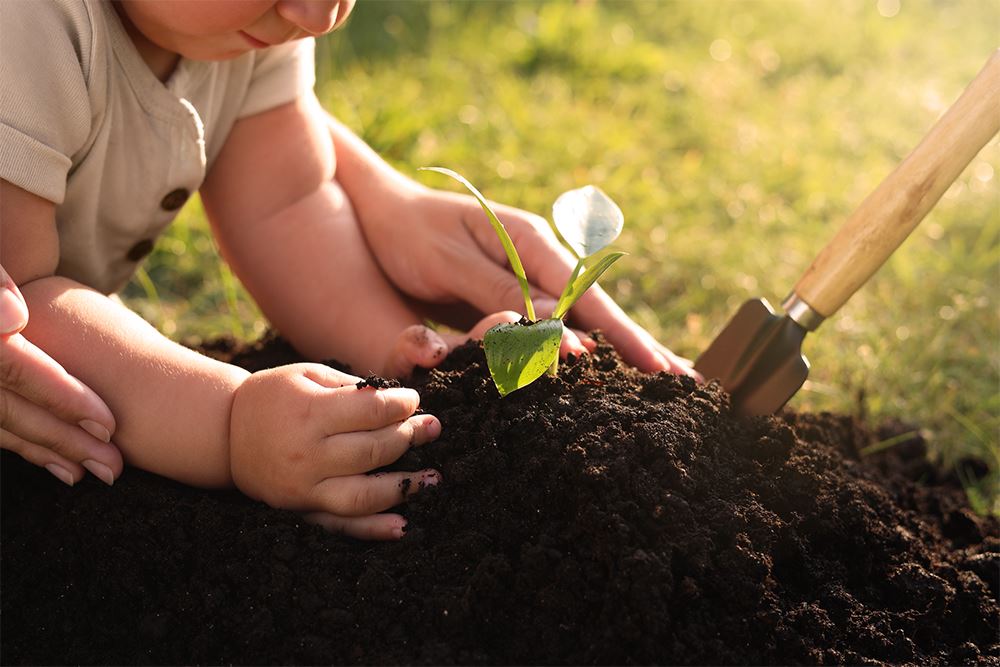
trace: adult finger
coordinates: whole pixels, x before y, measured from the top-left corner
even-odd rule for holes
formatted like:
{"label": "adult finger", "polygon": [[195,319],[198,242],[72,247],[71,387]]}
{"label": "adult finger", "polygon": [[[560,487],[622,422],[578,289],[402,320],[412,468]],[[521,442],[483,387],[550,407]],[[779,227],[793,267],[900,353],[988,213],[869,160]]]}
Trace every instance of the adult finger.
{"label": "adult finger", "polygon": [[690,376],[701,381],[701,375],[694,370],[691,362],[677,355],[654,339],[649,333],[633,324],[634,330],[619,330],[606,332],[607,339],[617,348],[623,360],[644,372],[652,372],[665,371],[677,374]]}
{"label": "adult finger", "polygon": [[625,362],[644,372],[666,371],[700,378],[699,374],[683,359],[658,342],[654,337],[632,320],[599,286],[595,285],[579,300],[572,312],[573,320],[587,329],[600,329],[606,338],[617,350]]}
{"label": "adult finger", "polygon": [[83,467],[60,456],[51,449],[31,443],[16,435],[4,429],[0,429],[0,448],[14,452],[30,463],[45,468],[58,479],[71,487],[85,476],[86,471]]}
{"label": "adult finger", "polygon": [[564,359],[567,355],[571,353],[578,356],[589,352],[579,337],[576,332],[565,326],[563,326],[562,337],[560,344],[560,357]]}
{"label": "adult finger", "polygon": [[0,265],[0,336],[8,336],[19,332],[28,324],[28,311],[24,299],[16,285],[3,268]]}
{"label": "adult finger", "polygon": [[95,392],[70,374],[46,353],[20,334],[15,334],[0,342],[0,387],[15,392],[69,424],[77,424],[100,441],[109,442],[116,425],[111,411]]}
{"label": "adult finger", "polygon": [[352,475],[327,478],[313,487],[310,499],[313,508],[340,516],[349,517],[365,516],[386,510],[399,504],[424,487],[439,484],[441,477],[436,470],[425,470],[417,473],[396,472],[367,475]]}
{"label": "adult finger", "polygon": [[587,333],[581,330],[575,328],[571,330],[575,333],[582,344],[588,352],[594,352],[597,347],[596,341]]}
{"label": "adult finger", "polygon": [[[456,297],[472,305],[479,310],[486,313],[508,310],[524,311],[525,307],[523,293],[518,279],[506,264],[497,264],[484,253],[473,251],[455,258],[456,264],[452,272],[457,278],[451,285]],[[529,287],[529,294],[533,303],[544,300],[554,300],[552,294],[540,289],[533,282]]]}
{"label": "adult finger", "polygon": [[407,522],[401,515],[392,513],[377,514],[361,517],[345,517],[323,512],[312,512],[302,516],[307,522],[321,526],[328,531],[337,534],[343,534],[357,539],[368,540],[397,540],[404,536]]}
{"label": "adult finger", "polygon": [[336,471],[339,475],[359,474],[385,466],[399,459],[410,447],[425,444],[437,438],[441,432],[440,420],[431,415],[417,415],[397,424],[372,431],[341,433],[323,439],[320,444],[314,468],[320,477],[325,477],[325,471]]}
{"label": "adult finger", "polygon": [[107,484],[111,485],[123,470],[123,461],[120,453],[114,445],[98,440],[83,429],[60,420],[44,409],[9,390],[0,389],[0,427],[26,441],[50,449],[63,458],[77,462]]}
{"label": "adult finger", "polygon": [[687,375],[703,383],[705,380],[701,373],[694,369],[694,361],[676,354],[664,346],[659,345],[659,350],[670,366],[670,372],[678,374]]}
{"label": "adult finger", "polygon": [[557,295],[561,293],[569,279],[576,260],[565,247],[560,244],[543,217],[517,208],[505,205],[496,205],[494,210],[507,229],[524,265],[526,274],[530,281],[544,293]]}
{"label": "adult finger", "polygon": [[[575,338],[570,338],[564,333],[561,349],[561,355],[564,356],[568,353],[580,354],[584,352],[593,352],[596,348],[596,342],[586,333],[576,328],[568,329],[565,330],[572,333]],[[543,299],[538,303],[536,303],[536,308],[539,318],[547,317],[551,317],[557,304],[556,300]],[[576,346],[577,341],[583,346],[583,350]]]}

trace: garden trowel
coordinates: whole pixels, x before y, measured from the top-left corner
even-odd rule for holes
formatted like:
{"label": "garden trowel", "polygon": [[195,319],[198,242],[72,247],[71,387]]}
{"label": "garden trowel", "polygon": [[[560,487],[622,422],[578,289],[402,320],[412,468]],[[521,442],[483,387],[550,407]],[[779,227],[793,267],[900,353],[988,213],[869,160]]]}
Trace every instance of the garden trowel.
{"label": "garden trowel", "polygon": [[733,409],[741,415],[762,415],[777,411],[797,392],[807,378],[810,365],[800,350],[805,334],[816,329],[824,319],[833,315],[874,273],[913,230],[978,152],[1000,129],[1000,53],[998,49],[959,98],[937,122],[923,140],[863,202],[811,264],[782,304],[784,314],[776,314],[765,299],[747,300],[694,365],[706,379],[717,378],[731,395]]}

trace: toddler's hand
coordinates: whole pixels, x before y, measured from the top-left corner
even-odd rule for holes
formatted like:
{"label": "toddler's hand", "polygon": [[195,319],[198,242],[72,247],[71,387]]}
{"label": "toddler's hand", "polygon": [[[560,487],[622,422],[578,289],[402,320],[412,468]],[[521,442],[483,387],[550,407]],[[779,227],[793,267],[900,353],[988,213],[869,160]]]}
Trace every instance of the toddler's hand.
{"label": "toddler's hand", "polygon": [[[384,374],[388,377],[409,377],[416,366],[431,368],[437,366],[451,350],[471,339],[482,339],[488,329],[497,324],[520,321],[521,315],[514,311],[503,311],[483,317],[467,334],[444,333],[440,334],[424,325],[414,325],[407,328],[398,336],[386,363]],[[560,353],[563,358],[570,353],[579,355],[596,350],[596,343],[583,332],[564,327]],[[555,306],[554,301],[548,312]]]}
{"label": "toddler's hand", "polygon": [[413,415],[420,401],[416,391],[406,388],[375,389],[355,387],[361,379],[318,364],[303,363],[255,373],[241,384],[234,397],[230,426],[230,465],[235,484],[242,492],[275,507],[318,512],[311,519],[332,530],[365,539],[399,539],[407,522],[399,514],[381,514],[425,486],[440,482],[438,471],[363,474],[396,461],[408,448],[434,440],[441,432],[440,422],[430,414]]}

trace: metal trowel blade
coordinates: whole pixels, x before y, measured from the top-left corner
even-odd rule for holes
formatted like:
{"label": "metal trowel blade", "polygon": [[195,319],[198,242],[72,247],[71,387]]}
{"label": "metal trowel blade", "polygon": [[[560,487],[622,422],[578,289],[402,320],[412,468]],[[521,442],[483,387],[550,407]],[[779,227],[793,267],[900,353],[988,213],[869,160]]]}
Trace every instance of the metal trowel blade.
{"label": "metal trowel blade", "polygon": [[782,408],[803,384],[808,376],[809,363],[801,351],[801,344],[807,331],[788,316],[777,315],[765,299],[753,299],[744,303],[703,354],[697,360],[694,367],[707,379],[718,379],[730,394],[734,411],[743,416],[770,414]]}

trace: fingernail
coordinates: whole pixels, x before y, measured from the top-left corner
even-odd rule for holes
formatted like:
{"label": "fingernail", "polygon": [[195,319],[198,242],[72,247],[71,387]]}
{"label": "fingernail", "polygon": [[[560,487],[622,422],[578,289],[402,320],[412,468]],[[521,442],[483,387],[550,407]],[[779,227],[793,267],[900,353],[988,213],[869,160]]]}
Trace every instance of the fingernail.
{"label": "fingernail", "polygon": [[379,391],[384,392],[386,397],[390,399],[409,400],[419,399],[419,395],[414,389],[403,387],[392,387],[394,388],[380,389]]}
{"label": "fingernail", "polygon": [[95,421],[88,419],[84,419],[79,422],[79,426],[97,439],[109,444],[111,436],[107,428]]}
{"label": "fingernail", "polygon": [[440,473],[436,471],[427,471],[421,474],[421,484],[425,486],[434,486],[440,483],[441,479]]}
{"label": "fingernail", "polygon": [[73,475],[67,469],[57,464],[51,463],[44,466],[49,472],[61,481],[71,487],[74,485]]}
{"label": "fingernail", "polygon": [[28,318],[28,313],[22,300],[10,289],[0,289],[0,335],[5,335],[12,334],[22,329],[26,326]]}
{"label": "fingernail", "polygon": [[442,426],[439,420],[435,417],[431,415],[425,415],[423,418],[423,425],[428,436],[433,439],[438,437],[442,430]]}
{"label": "fingernail", "polygon": [[403,524],[393,529],[392,534],[395,539],[400,539],[405,536],[406,530],[406,525],[405,521]]}
{"label": "fingernail", "polygon": [[114,484],[114,475],[109,467],[97,461],[88,459],[83,461],[82,464],[87,470],[100,479],[106,484],[110,486]]}

